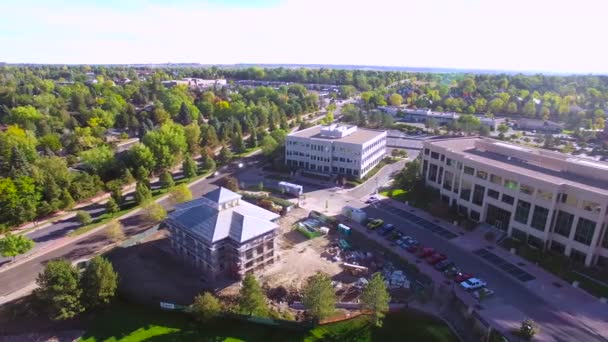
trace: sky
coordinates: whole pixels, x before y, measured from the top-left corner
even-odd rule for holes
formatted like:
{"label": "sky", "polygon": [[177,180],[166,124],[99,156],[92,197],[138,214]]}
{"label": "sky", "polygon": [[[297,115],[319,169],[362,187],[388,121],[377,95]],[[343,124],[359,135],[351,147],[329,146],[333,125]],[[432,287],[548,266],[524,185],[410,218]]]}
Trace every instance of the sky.
{"label": "sky", "polygon": [[240,63],[289,64],[324,64],[451,68],[586,73],[608,73],[608,26],[605,18],[608,8],[607,0],[273,0],[169,0],[101,0],[95,1],[79,0],[0,0],[0,62],[22,63],[93,64],[170,63],[229,64]]}

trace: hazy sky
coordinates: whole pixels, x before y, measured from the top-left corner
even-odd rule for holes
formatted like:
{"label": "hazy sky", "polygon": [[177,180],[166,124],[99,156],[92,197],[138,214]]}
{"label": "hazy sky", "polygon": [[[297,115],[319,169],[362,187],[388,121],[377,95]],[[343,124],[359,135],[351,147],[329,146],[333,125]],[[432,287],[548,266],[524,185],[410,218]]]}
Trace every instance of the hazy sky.
{"label": "hazy sky", "polygon": [[0,61],[12,62],[59,63],[137,63],[192,62],[217,64],[254,63],[342,64],[553,71],[570,72],[608,72],[608,26],[606,18],[608,0],[348,0],[220,0],[202,1],[186,0],[156,1],[133,0],[65,1],[0,0]]}

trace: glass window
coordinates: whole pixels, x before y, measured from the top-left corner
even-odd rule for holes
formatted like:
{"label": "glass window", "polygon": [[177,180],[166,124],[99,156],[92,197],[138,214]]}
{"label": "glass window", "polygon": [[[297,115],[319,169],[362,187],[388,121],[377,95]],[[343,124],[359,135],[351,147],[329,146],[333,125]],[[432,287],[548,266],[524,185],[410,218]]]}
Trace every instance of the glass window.
{"label": "glass window", "polygon": [[531,223],[530,226],[534,228],[539,230],[544,231],[548,216],[549,210],[546,208],[539,206],[535,205]]}
{"label": "glass window", "polygon": [[471,210],[470,214],[470,218],[475,221],[479,221],[480,217],[480,213],[476,211],[472,210]]}
{"label": "glass window", "polygon": [[518,200],[515,215],[514,220],[523,224],[527,224],[528,219],[531,206],[529,202]]}
{"label": "glass window", "polygon": [[443,162],[445,159],[445,155],[443,154],[441,154],[440,158],[440,162],[441,160]]}
{"label": "glass window", "polygon": [[528,245],[532,246],[539,249],[543,249],[544,245],[543,241],[539,238],[532,235],[529,235],[528,238]]}
{"label": "glass window", "polygon": [[502,202],[506,203],[511,205],[514,204],[514,197],[504,194],[502,196]]}
{"label": "glass window", "polygon": [[446,170],[445,173],[443,181],[443,188],[447,190],[452,190],[453,174],[452,172]]}
{"label": "glass window", "polygon": [[502,178],[499,176],[492,174],[490,176],[490,182],[493,182],[491,183],[502,185]]}
{"label": "glass window", "polygon": [[519,240],[520,241],[527,241],[527,235],[525,232],[515,228],[512,228],[512,231],[511,236],[515,239]]}
{"label": "glass window", "polygon": [[473,175],[474,174],[474,170],[473,168],[468,166],[464,166],[464,173],[469,175]]}
{"label": "glass window", "polygon": [[477,205],[480,206],[484,205],[483,204],[483,200],[485,192],[485,187],[481,186],[476,184],[474,187],[473,197],[472,202]]}
{"label": "glass window", "polygon": [[457,162],[457,169],[461,170],[463,168],[463,164],[461,162]]}
{"label": "glass window", "polygon": [[517,182],[513,180],[505,179],[504,184],[505,187],[509,189],[516,190],[518,186],[518,184]]}
{"label": "glass window", "polygon": [[543,190],[542,189],[538,189],[537,192],[537,197],[543,199],[548,200],[552,200],[553,194],[552,192]]}
{"label": "glass window", "polygon": [[574,236],[574,240],[586,245],[590,245],[595,231],[596,222],[583,218],[579,218]]}
{"label": "glass window", "polygon": [[568,238],[570,235],[571,229],[574,219],[574,215],[564,211],[559,210],[556,221],[555,225],[554,232],[558,234]]}
{"label": "glass window", "polygon": [[431,155],[430,155],[432,159],[439,159],[439,153],[435,152],[431,152]]}
{"label": "glass window", "polygon": [[470,199],[472,187],[472,184],[469,182],[465,180],[462,181],[462,182],[460,194],[460,198],[464,200],[469,201]]}
{"label": "glass window", "polygon": [[488,173],[484,171],[478,170],[477,171],[476,176],[481,179],[486,180],[488,176]]}
{"label": "glass window", "polygon": [[434,182],[437,180],[438,167],[434,164],[430,164],[429,170],[428,179]]}
{"label": "glass window", "polygon": [[597,203],[592,201],[582,200],[582,208],[587,211],[589,211],[595,213],[600,213],[601,209],[600,205]]}
{"label": "glass window", "polygon": [[446,165],[451,166],[452,164],[452,159],[448,158],[446,160]]}
{"label": "glass window", "polygon": [[605,231],[604,233],[604,237],[602,241],[602,247],[607,248],[608,248],[608,232]]}
{"label": "glass window", "polygon": [[499,197],[500,193],[497,191],[492,189],[488,189],[488,196],[495,199],[499,199]]}
{"label": "glass window", "polygon": [[520,187],[520,192],[524,194],[531,195],[534,193],[534,187],[527,185],[522,183]]}
{"label": "glass window", "polygon": [[424,150],[424,154],[427,155],[429,155],[430,151],[428,148],[425,148]]}

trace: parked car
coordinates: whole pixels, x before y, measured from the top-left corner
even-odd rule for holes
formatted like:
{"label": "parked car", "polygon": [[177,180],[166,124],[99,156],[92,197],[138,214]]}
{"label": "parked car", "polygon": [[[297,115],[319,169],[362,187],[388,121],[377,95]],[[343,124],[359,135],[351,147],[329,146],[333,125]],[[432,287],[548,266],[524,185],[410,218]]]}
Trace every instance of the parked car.
{"label": "parked car", "polygon": [[460,269],[458,267],[454,266],[450,266],[443,270],[445,276],[449,278],[454,278],[457,274],[462,273]]}
{"label": "parked car", "polygon": [[447,256],[441,253],[436,253],[426,258],[427,261],[430,265],[434,265],[442,261],[447,259]]}
{"label": "parked car", "polygon": [[384,221],[381,219],[375,219],[367,224],[367,228],[373,230],[374,230],[380,227],[384,224]]}
{"label": "parked car", "polygon": [[493,295],[495,291],[485,288],[486,287],[482,288],[473,292],[473,296],[478,300],[482,300]]}
{"label": "parked car", "polygon": [[395,242],[399,240],[403,237],[403,233],[399,232],[393,232],[393,233],[388,235],[388,239]]}
{"label": "parked car", "polygon": [[468,291],[470,291],[480,289],[486,286],[487,284],[483,280],[476,278],[471,278],[469,279],[464,281],[460,283],[460,286],[464,289]]}
{"label": "parked car", "polygon": [[368,198],[365,202],[367,204],[371,204],[376,202],[380,199],[376,196],[372,196]]}
{"label": "parked car", "polygon": [[411,245],[407,247],[406,250],[411,253],[417,253],[419,249],[419,246]]}
{"label": "parked car", "polygon": [[471,278],[473,278],[473,275],[468,273],[459,272],[455,275],[454,280],[454,281],[460,283],[465,281]]}
{"label": "parked car", "polygon": [[378,233],[382,235],[386,235],[393,231],[395,228],[396,227],[392,224],[385,224],[383,227],[378,230]]}
{"label": "parked car", "polygon": [[434,265],[434,268],[439,271],[442,271],[446,269],[455,265],[452,261],[446,259],[439,262]]}
{"label": "parked car", "polygon": [[435,253],[435,249],[430,247],[424,247],[422,248],[421,248],[418,254],[418,257],[421,258],[425,258]]}

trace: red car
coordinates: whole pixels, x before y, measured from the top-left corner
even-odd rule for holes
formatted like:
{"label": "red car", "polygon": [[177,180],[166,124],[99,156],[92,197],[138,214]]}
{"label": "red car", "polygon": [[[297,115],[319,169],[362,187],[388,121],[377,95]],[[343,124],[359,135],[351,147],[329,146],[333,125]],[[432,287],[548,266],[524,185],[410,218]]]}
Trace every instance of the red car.
{"label": "red car", "polygon": [[427,262],[431,265],[434,265],[442,261],[447,259],[447,256],[443,254],[439,253],[436,253],[426,258]]}
{"label": "red car", "polygon": [[459,272],[455,277],[454,280],[456,283],[460,283],[465,281],[473,277],[473,275],[468,273],[463,273]]}
{"label": "red car", "polygon": [[434,248],[428,247],[424,247],[422,248],[421,248],[419,253],[418,256],[420,258],[425,258],[430,256],[434,254],[435,252]]}

